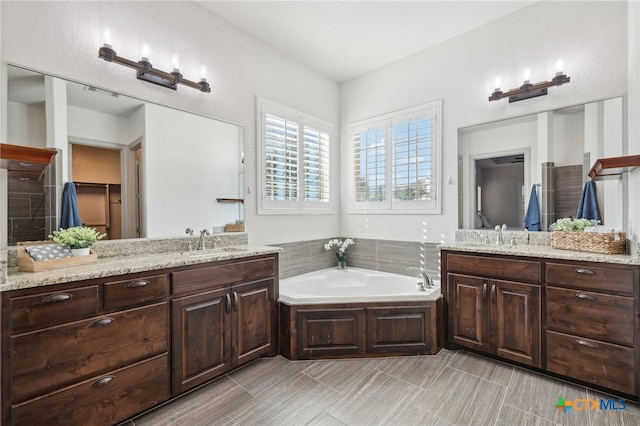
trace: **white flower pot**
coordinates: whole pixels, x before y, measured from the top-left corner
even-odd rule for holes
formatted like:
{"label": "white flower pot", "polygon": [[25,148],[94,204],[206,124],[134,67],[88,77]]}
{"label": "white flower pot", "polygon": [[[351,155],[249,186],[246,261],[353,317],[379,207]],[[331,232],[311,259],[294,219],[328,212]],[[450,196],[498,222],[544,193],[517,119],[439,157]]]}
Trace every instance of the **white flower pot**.
{"label": "white flower pot", "polygon": [[88,248],[78,248],[76,249],[72,248],[71,250],[74,257],[79,256],[88,256],[90,253],[90,247],[86,247]]}

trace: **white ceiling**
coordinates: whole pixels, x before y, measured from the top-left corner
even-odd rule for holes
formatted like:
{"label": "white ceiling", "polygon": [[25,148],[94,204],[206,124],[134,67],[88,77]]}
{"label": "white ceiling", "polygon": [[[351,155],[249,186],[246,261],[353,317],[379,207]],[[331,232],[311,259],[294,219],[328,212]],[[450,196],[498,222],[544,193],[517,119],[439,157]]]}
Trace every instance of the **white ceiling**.
{"label": "white ceiling", "polygon": [[340,83],[406,57],[535,3],[535,1],[435,1],[431,0],[413,1],[268,1],[209,1],[197,1],[209,10],[294,59]]}

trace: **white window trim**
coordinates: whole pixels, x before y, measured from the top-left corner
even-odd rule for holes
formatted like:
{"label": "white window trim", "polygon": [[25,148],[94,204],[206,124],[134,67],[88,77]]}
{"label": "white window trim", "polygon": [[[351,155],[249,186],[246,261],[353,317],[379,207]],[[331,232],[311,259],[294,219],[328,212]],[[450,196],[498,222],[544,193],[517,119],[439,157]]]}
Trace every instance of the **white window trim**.
{"label": "white window trim", "polygon": [[[334,176],[334,164],[335,140],[333,132],[333,127],[330,123],[261,97],[256,97],[257,111],[256,135],[257,143],[257,215],[290,214],[335,214],[335,199],[339,196],[335,193]],[[301,184],[298,191],[299,197],[298,201],[282,201],[266,200],[264,195],[265,187],[265,166],[264,162],[265,154],[265,122],[264,117],[267,112],[288,117],[296,121],[302,127],[306,123],[310,126],[329,133],[329,202],[304,202],[304,192]],[[299,180],[303,182],[301,166],[299,170],[300,175]]]}
{"label": "white window trim", "polygon": [[[352,123],[348,127],[348,177],[349,181],[348,188],[348,201],[347,214],[385,214],[389,215],[404,214],[441,214],[442,174],[441,166],[442,148],[442,100],[440,99],[428,103]],[[394,118],[405,115],[409,115],[426,109],[436,109],[437,120],[434,130],[436,134],[433,140],[432,150],[436,151],[432,153],[432,158],[435,168],[435,191],[433,207],[424,209],[424,204],[419,201],[393,201],[389,199],[382,202],[355,202],[354,174],[353,137],[354,132],[365,127],[374,127],[383,122],[389,122]],[[385,152],[387,164],[386,171],[386,181],[391,183],[391,164],[392,150],[388,149]]]}

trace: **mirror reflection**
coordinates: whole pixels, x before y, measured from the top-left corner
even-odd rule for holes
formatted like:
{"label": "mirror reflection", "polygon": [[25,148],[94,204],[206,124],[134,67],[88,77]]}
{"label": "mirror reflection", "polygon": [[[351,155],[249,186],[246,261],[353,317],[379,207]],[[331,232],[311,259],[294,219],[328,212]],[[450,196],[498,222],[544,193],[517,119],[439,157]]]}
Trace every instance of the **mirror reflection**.
{"label": "mirror reflection", "polygon": [[210,118],[139,100],[90,86],[56,78],[13,66],[8,66],[7,144],[40,148],[57,148],[58,152],[40,180],[31,179],[12,173],[8,173],[8,246],[22,241],[43,240],[58,227],[62,189],[65,182],[74,182],[77,194],[78,206],[83,224],[107,233],[110,239],[145,237],[162,237],[183,235],[186,228],[221,232],[223,225],[244,219],[243,202],[243,127]]}
{"label": "mirror reflection", "polygon": [[[546,230],[556,219],[564,217],[575,217],[583,187],[590,167],[597,158],[615,155],[623,150],[623,98],[616,98],[494,122],[459,129],[458,148],[459,182],[459,228],[470,229],[492,228],[496,225],[506,224],[510,229],[523,229],[525,215],[533,190],[537,195],[542,229]],[[618,229],[623,229],[622,210],[623,201],[617,199],[620,194],[619,183],[598,182],[598,200],[608,224]],[[616,201],[612,203],[604,203],[605,196]],[[604,212],[605,204],[608,211]]]}

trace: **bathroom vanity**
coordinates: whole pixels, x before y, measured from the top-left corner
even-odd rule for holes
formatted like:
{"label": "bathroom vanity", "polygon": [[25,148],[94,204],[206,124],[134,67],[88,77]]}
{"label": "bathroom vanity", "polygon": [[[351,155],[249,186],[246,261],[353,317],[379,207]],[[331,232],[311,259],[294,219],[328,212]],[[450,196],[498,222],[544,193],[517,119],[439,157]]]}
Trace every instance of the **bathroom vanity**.
{"label": "bathroom vanity", "polygon": [[171,253],[117,258],[99,259],[97,264],[45,272],[10,274],[8,283],[2,289],[2,425],[52,425],[56,424],[93,425],[112,425],[140,413],[263,355],[274,356],[277,351],[278,248],[244,247],[237,250],[214,250],[200,254]]}
{"label": "bathroom vanity", "polygon": [[442,284],[446,307],[445,340],[449,348],[464,348],[525,366],[579,383],[636,399],[640,396],[638,376],[640,361],[639,321],[640,317],[640,261],[627,255],[602,255],[553,249],[547,246],[509,246],[455,245],[442,247]]}

